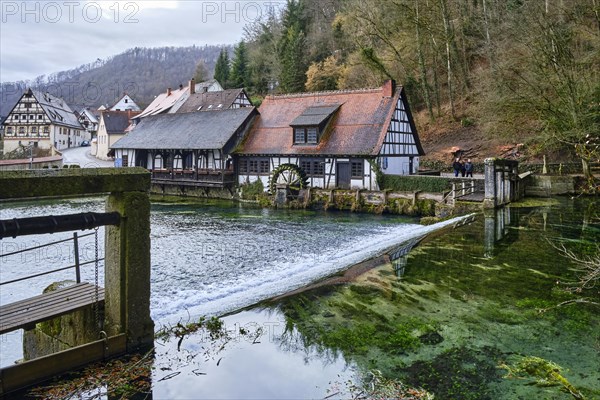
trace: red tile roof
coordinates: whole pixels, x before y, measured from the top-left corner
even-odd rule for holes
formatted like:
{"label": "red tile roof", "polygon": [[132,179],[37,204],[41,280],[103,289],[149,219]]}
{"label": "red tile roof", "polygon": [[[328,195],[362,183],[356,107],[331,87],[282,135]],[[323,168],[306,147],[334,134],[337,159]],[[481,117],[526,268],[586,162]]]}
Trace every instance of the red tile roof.
{"label": "red tile roof", "polygon": [[[345,155],[374,156],[379,153],[401,92],[403,88],[399,87],[392,97],[385,97],[384,88],[297,94],[293,95],[269,96],[263,101],[259,109],[260,116],[254,124],[240,149],[239,154],[267,155]],[[293,145],[292,122],[311,106],[341,104],[340,108],[333,116],[319,143],[315,145]]]}

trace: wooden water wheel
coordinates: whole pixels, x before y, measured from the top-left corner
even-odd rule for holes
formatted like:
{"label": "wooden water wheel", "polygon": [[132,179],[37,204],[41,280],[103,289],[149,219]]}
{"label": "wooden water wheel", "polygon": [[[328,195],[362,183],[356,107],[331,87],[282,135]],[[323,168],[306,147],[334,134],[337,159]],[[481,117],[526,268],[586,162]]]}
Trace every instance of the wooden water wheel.
{"label": "wooden water wheel", "polygon": [[270,181],[270,193],[274,194],[278,186],[285,185],[292,193],[297,194],[302,189],[306,188],[308,185],[308,179],[304,170],[294,164],[286,163],[288,164],[282,164],[273,171]]}

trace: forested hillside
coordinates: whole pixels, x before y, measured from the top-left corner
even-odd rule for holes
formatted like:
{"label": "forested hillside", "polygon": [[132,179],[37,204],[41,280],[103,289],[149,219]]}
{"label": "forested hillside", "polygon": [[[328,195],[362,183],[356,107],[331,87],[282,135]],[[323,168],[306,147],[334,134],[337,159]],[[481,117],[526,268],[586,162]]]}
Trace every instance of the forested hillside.
{"label": "forested hillside", "polygon": [[[225,87],[245,87],[255,100],[267,94],[369,87],[379,86],[386,79],[393,78],[406,89],[428,157],[445,161],[453,148],[460,148],[471,157],[506,156],[532,160],[545,155],[562,159],[580,158],[585,162],[598,159],[600,123],[600,0],[289,0],[282,12],[274,10],[246,26],[244,37],[233,49],[211,46],[179,48],[133,49],[109,59],[38,79],[30,84],[39,88],[60,89],[63,97],[72,104],[94,106],[110,103],[126,90],[143,106],[169,86],[175,88],[193,76],[204,78],[214,75]],[[28,83],[20,82],[18,86],[3,84],[0,115],[4,115]]]}
{"label": "forested hillside", "polygon": [[479,157],[485,156],[485,149],[477,150],[487,140],[497,143],[501,152],[503,143],[519,144],[519,154],[533,157],[549,153],[574,156],[575,144],[580,144],[579,156],[590,157],[584,143],[600,131],[600,1],[596,0],[290,0],[283,15],[271,15],[247,27],[242,52],[237,47],[231,65],[239,64],[236,53],[243,53],[248,68],[237,68],[245,74],[232,78],[257,93],[264,94],[273,89],[278,92],[294,92],[378,86],[384,79],[392,78],[405,87],[414,110],[419,111],[419,128],[424,141],[430,144],[429,153],[436,146],[453,144],[465,148],[469,140],[476,141],[472,150]]}
{"label": "forested hillside", "polygon": [[212,71],[221,48],[217,46],[187,47],[134,48],[106,60],[100,60],[74,69],[36,78],[33,82],[2,83],[0,90],[1,103],[0,115],[6,115],[27,87],[31,86],[43,91],[47,90],[62,97],[74,108],[85,106],[97,107],[103,104],[111,105],[125,92],[129,93],[141,107],[150,103],[156,95],[170,87],[177,88],[180,84],[187,85],[188,80],[194,77],[198,63],[205,64],[207,71]]}

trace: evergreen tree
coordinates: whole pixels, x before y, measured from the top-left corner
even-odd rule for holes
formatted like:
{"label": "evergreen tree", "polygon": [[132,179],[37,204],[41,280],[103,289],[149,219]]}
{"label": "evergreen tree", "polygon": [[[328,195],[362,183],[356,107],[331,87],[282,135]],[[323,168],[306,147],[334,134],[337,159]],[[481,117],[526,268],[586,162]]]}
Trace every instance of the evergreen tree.
{"label": "evergreen tree", "polygon": [[215,66],[214,77],[225,89],[228,85],[230,72],[230,67],[228,51],[223,48],[220,52]]}
{"label": "evergreen tree", "polygon": [[231,87],[237,88],[249,86],[250,82],[250,74],[248,54],[246,46],[243,40],[234,48],[234,57],[232,63],[230,78]]}
{"label": "evergreen tree", "polygon": [[281,67],[280,80],[280,86],[283,92],[296,92],[303,91],[306,79],[306,73],[308,68],[305,32],[307,22],[304,13],[304,5],[302,0],[288,0],[287,8],[283,16],[283,29],[282,36],[279,42],[278,56]]}

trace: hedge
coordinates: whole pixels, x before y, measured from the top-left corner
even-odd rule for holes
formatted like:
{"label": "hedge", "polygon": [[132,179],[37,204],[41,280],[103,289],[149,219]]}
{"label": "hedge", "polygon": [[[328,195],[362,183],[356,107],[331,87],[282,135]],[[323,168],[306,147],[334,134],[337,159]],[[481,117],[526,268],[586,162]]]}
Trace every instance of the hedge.
{"label": "hedge", "polygon": [[413,192],[420,191],[432,193],[440,193],[450,189],[451,185],[450,180],[438,177],[412,175],[408,176],[390,175],[382,175],[383,181],[381,187],[382,190],[386,190],[406,192]]}

